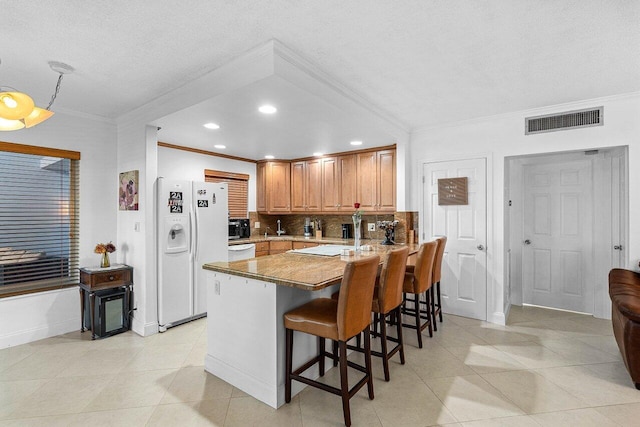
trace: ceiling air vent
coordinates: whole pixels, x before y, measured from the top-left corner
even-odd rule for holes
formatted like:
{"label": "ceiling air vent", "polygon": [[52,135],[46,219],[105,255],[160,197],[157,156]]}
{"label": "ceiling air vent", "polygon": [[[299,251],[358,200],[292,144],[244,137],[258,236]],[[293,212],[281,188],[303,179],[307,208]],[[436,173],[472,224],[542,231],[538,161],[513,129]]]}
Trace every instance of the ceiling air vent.
{"label": "ceiling air vent", "polygon": [[525,118],[525,135],[554,131],[603,125],[603,112],[604,106],[591,109],[571,111],[558,114],[547,115]]}

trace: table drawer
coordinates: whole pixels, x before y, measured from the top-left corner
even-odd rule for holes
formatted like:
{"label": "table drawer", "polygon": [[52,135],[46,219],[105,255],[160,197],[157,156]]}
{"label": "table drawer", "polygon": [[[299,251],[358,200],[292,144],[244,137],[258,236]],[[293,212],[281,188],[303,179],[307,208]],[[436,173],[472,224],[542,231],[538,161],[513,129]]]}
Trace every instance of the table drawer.
{"label": "table drawer", "polygon": [[127,268],[128,269],[123,269],[87,274],[81,271],[80,278],[80,282],[90,287],[98,287],[105,284],[118,285],[130,284],[132,282],[131,269]]}

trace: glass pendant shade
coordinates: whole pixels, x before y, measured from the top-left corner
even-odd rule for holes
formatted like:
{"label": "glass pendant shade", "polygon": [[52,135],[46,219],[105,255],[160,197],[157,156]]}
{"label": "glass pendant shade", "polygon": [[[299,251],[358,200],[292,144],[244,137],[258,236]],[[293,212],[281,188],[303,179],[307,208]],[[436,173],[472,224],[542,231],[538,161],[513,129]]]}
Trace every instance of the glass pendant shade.
{"label": "glass pendant shade", "polygon": [[38,124],[48,119],[55,114],[53,112],[39,107],[35,107],[31,113],[22,120],[24,123],[26,128],[29,128]]}
{"label": "glass pendant shade", "polygon": [[35,106],[34,102],[30,96],[20,92],[0,92],[0,118],[8,120],[18,120],[27,117],[33,110]]}
{"label": "glass pendant shade", "polygon": [[0,131],[10,131],[17,130],[21,129],[25,127],[25,125],[22,121],[18,120],[8,120],[1,118],[0,119]]}

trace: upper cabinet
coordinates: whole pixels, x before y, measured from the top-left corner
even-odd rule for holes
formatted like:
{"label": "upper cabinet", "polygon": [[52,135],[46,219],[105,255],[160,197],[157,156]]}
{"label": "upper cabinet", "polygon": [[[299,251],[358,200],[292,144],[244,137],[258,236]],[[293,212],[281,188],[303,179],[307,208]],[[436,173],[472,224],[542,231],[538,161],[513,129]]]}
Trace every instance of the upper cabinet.
{"label": "upper cabinet", "polygon": [[291,212],[320,212],[322,203],[321,199],[322,195],[322,162],[319,158],[314,160],[291,162]]}
{"label": "upper cabinet", "polygon": [[396,173],[395,150],[383,150],[381,151],[360,153],[356,155],[357,169],[357,200],[360,204],[360,209],[364,211],[378,211],[391,212],[395,211],[396,189]]}
{"label": "upper cabinet", "polygon": [[354,208],[354,203],[359,202],[361,211],[395,212],[396,194],[396,169],[395,148],[376,151],[366,151],[327,157],[320,159],[304,160],[289,162],[262,162],[257,164],[257,211],[267,213],[280,213],[313,212],[333,213],[352,212]]}
{"label": "upper cabinet", "polygon": [[291,212],[291,166],[289,162],[277,161],[271,162],[263,162],[257,164],[257,197],[256,204],[258,212],[275,213],[287,213]]}

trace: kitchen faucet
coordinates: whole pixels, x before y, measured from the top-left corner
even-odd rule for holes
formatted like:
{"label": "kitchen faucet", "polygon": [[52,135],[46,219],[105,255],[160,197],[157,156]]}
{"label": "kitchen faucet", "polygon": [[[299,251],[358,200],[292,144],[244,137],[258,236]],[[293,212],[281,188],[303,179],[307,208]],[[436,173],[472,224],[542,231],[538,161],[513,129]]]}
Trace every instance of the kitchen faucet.
{"label": "kitchen faucet", "polygon": [[285,232],[281,227],[281,222],[279,218],[277,221],[277,230],[276,232],[278,236],[279,236],[285,233]]}

